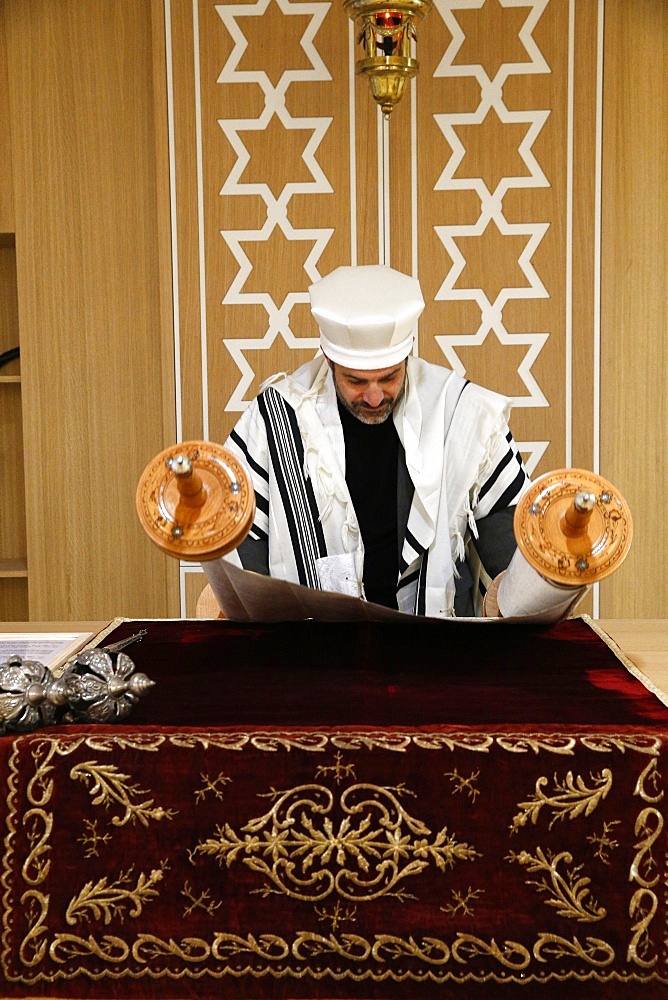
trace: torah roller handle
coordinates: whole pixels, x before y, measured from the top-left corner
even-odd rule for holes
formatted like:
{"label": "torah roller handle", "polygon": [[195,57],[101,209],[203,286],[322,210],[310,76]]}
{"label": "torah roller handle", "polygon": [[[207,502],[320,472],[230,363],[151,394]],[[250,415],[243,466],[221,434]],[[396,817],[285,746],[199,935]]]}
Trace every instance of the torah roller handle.
{"label": "torah roller handle", "polygon": [[567,468],[549,472],[536,480],[518,502],[514,517],[514,531],[518,547],[527,562],[545,579],[566,586],[583,586],[600,582],[619,568],[630,548],[633,532],[631,513],[625,500],[613,485],[598,474],[577,468]]}
{"label": "torah roller handle", "polygon": [[[255,512],[254,492],[243,465],[225,447],[206,441],[189,441],[166,448],[147,465],[137,487],[136,504],[140,522],[154,543],[172,557],[198,562],[215,559],[238,547],[251,529]],[[548,472],[533,483],[518,502],[514,517],[514,531],[518,547],[526,562],[545,579],[561,585],[578,587],[600,582],[618,569],[630,549],[633,531],[631,513],[622,495],[608,480],[588,470],[569,468]]]}
{"label": "torah roller handle", "polygon": [[234,455],[218,444],[202,441],[186,441],[172,446],[159,453],[146,467],[140,478],[136,493],[136,506],[140,522],[152,541],[170,556],[188,561],[200,562],[219,558],[239,546],[251,528],[255,513],[254,491],[244,468]]}

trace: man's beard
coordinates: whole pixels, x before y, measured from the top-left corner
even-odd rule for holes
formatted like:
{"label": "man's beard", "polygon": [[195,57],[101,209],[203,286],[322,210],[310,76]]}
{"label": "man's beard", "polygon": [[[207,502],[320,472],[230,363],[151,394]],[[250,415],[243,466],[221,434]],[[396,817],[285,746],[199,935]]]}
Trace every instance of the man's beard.
{"label": "man's beard", "polygon": [[353,403],[344,398],[335,379],[335,385],[337,396],[344,408],[364,424],[375,425],[384,423],[391,415],[403,397],[405,385],[402,387],[397,396],[387,400],[377,407],[371,407],[362,401]]}

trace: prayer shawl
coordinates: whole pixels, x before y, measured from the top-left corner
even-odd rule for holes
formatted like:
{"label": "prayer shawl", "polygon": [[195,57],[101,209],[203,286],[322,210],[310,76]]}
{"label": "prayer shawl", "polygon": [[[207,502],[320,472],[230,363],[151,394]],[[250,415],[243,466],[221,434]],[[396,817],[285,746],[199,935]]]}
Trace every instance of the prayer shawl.
{"label": "prayer shawl", "polygon": [[[400,612],[440,617],[454,615],[455,563],[464,558],[468,535],[477,536],[476,521],[498,507],[515,503],[528,482],[506,421],[510,407],[508,399],[468,382],[449,370],[409,357],[405,392],[393,415],[414,491],[401,553],[397,600]],[[345,478],[345,448],[332,372],[321,355],[289,375],[282,374],[269,380],[242,416],[225,445],[246,464],[255,490],[257,510],[250,537],[267,544],[269,575],[315,588],[362,597],[364,551],[359,527]],[[224,557],[242,564],[236,552]]]}

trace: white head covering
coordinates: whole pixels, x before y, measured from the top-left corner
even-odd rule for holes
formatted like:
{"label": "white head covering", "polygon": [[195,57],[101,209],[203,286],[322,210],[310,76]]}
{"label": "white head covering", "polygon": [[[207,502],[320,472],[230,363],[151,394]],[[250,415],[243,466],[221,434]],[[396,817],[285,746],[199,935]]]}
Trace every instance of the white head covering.
{"label": "white head covering", "polygon": [[310,286],[311,312],[319,326],[322,351],[330,360],[345,367],[358,370],[372,370],[390,367],[407,357],[412,348],[415,323],[425,307],[418,280],[383,265],[353,266],[342,266]]}

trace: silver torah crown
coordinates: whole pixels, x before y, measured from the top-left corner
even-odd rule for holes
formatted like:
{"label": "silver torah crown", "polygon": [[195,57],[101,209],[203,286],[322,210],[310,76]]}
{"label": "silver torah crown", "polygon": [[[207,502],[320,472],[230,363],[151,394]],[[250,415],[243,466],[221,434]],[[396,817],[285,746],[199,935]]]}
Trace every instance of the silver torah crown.
{"label": "silver torah crown", "polygon": [[134,662],[124,652],[118,652],[113,660],[111,654],[103,649],[88,649],[77,655],[68,668],[76,679],[76,694],[70,700],[70,709],[66,714],[66,721],[70,721],[69,714],[74,713],[71,721],[116,722],[126,717],[141,696],[155,684],[142,672],[135,673]]}
{"label": "silver torah crown", "polygon": [[28,732],[40,726],[47,726],[57,723],[58,710],[68,703],[68,699],[73,692],[70,686],[69,679],[65,674],[57,679],[48,668],[37,661],[23,660],[18,654],[10,657],[5,663],[0,664],[0,732]]}
{"label": "silver torah crown", "polygon": [[123,652],[113,653],[102,648],[83,651],[68,663],[60,676],[56,677],[47,667],[36,661],[24,660],[18,655],[10,656],[5,663],[0,664],[0,734],[16,732],[29,732],[40,727],[70,722],[89,723],[115,722],[125,718],[142,695],[155,684],[144,673],[136,672],[133,661]]}

